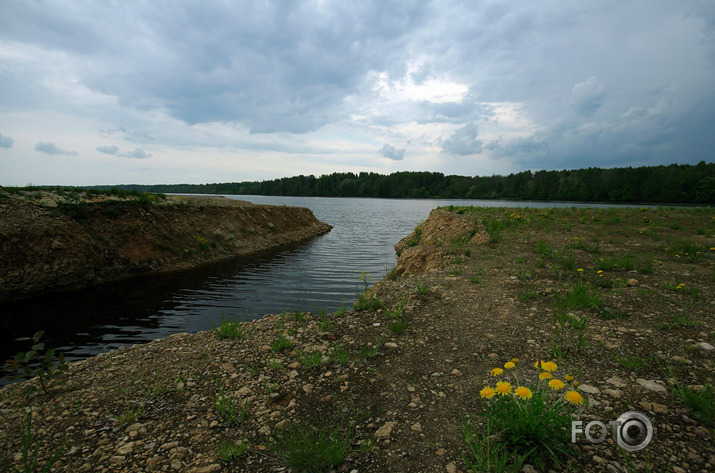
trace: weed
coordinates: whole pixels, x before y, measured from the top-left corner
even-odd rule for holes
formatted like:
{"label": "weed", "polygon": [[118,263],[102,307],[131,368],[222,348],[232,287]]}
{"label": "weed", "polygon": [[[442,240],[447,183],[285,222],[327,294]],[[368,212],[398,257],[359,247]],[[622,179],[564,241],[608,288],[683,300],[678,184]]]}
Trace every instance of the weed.
{"label": "weed", "polygon": [[213,331],[219,338],[236,339],[241,339],[245,338],[247,332],[244,324],[238,320],[232,320],[222,315],[221,319],[217,327],[212,324]]}
{"label": "weed", "polygon": [[388,325],[389,330],[396,334],[401,334],[405,333],[407,326],[407,322],[403,319],[396,319],[390,321]]}
{"label": "weed", "polygon": [[279,456],[283,464],[295,472],[326,472],[341,464],[345,459],[350,451],[351,432],[342,428],[325,426],[320,428],[298,424],[289,426],[286,430],[279,432],[275,435],[275,443],[271,447]]}
{"label": "weed", "polygon": [[375,310],[379,309],[383,307],[383,303],[378,297],[373,294],[368,295],[360,294],[352,307],[356,310]]}
{"label": "weed", "polygon": [[684,313],[676,314],[669,310],[670,320],[660,319],[657,323],[656,321],[655,327],[662,330],[667,330],[680,328],[685,327],[695,326],[699,325],[699,322],[695,320],[688,315]]}
{"label": "weed", "polygon": [[710,428],[715,428],[715,388],[709,384],[705,385],[700,391],[693,388],[676,382],[675,387],[673,390],[674,394],[681,399],[692,412],[694,416]]}
{"label": "weed", "polygon": [[462,458],[472,472],[477,473],[487,472],[496,473],[512,472],[516,473],[520,471],[527,455],[518,455],[514,452],[509,450],[503,442],[498,441],[492,431],[492,422],[488,419],[485,424],[485,432],[481,433],[479,427],[470,419],[460,431],[467,450],[462,452]]}
{"label": "weed", "polygon": [[300,360],[302,365],[309,369],[319,368],[322,364],[323,360],[322,354],[318,351],[314,351],[309,353],[305,353],[302,355]]}
{"label": "weed", "polygon": [[418,280],[417,285],[417,293],[421,296],[426,296],[430,294],[430,286],[426,284],[422,285]]}
{"label": "weed", "polygon": [[[559,367],[553,362],[537,362],[535,366],[539,367],[537,382],[527,386],[518,382],[516,360],[504,364],[510,378],[514,378],[516,389],[509,381],[498,381],[495,388],[487,386],[479,392],[482,398],[488,399],[485,416],[488,423],[498,432],[504,445],[519,458],[534,464],[540,469],[545,470],[546,462],[550,461],[558,465],[570,451],[571,406],[577,406],[585,401],[577,391],[572,390],[563,395],[556,394],[567,386],[565,382],[553,377],[553,373]],[[500,376],[505,372],[502,368],[496,368],[491,371],[492,376]],[[566,377],[566,382],[573,382],[573,377]]]}
{"label": "weed", "polygon": [[639,371],[647,365],[647,361],[643,359],[636,355],[623,356],[613,353],[612,355],[614,360],[623,367],[635,371]]}
{"label": "weed", "polygon": [[219,415],[221,416],[225,424],[234,425],[238,425],[246,418],[248,410],[248,401],[245,402],[242,408],[237,407],[237,400],[228,396],[224,391],[223,387],[218,379],[216,379],[217,395],[214,401],[214,407]]}
{"label": "weed", "polygon": [[559,304],[568,309],[594,309],[599,307],[602,303],[601,299],[598,295],[597,291],[587,285],[579,284],[574,286],[560,299]]}
{"label": "weed", "polygon": [[[22,471],[7,463],[3,462],[12,472],[19,473],[29,473],[38,471],[39,451],[41,438],[36,434],[32,434],[32,410],[25,411],[25,422],[21,425],[22,433]],[[55,450],[40,471],[44,473],[50,472],[53,466],[58,460],[64,448],[64,444]]]}
{"label": "weed", "polygon": [[281,333],[275,340],[271,341],[270,345],[271,349],[275,352],[279,352],[291,348],[292,344],[291,340],[287,337]]}
{"label": "weed", "polygon": [[525,302],[529,300],[536,299],[538,299],[538,292],[535,288],[531,288],[529,289],[525,289],[519,297],[518,297],[521,302]]}
{"label": "weed", "polygon": [[142,415],[143,409],[139,406],[135,408],[127,408],[121,415],[116,418],[120,426],[133,423]]}
{"label": "weed", "polygon": [[251,445],[247,442],[241,442],[237,444],[228,440],[224,440],[219,446],[217,450],[220,458],[225,462],[229,462],[237,459],[243,456]]}
{"label": "weed", "polygon": [[618,311],[607,307],[603,307],[598,313],[599,318],[606,320],[623,319],[627,319],[630,315]]}
{"label": "weed", "polygon": [[55,350],[51,348],[45,350],[45,343],[40,341],[45,332],[41,330],[35,333],[32,338],[24,337],[18,339],[18,341],[27,340],[32,340],[32,345],[30,351],[17,353],[14,357],[6,362],[5,367],[12,374],[8,376],[13,379],[39,377],[43,392],[47,394],[47,383],[49,379],[55,378],[60,376],[68,370],[68,366],[65,362],[64,354],[60,353],[55,356]]}
{"label": "weed", "polygon": [[338,346],[333,346],[328,352],[328,356],[331,362],[340,365],[345,365],[349,360],[349,352],[344,347]]}

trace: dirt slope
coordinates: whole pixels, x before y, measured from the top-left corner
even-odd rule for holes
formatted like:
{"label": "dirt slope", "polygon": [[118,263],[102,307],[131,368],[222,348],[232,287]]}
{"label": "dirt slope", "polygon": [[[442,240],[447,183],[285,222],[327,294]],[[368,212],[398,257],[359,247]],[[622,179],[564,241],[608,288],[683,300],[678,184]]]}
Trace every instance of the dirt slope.
{"label": "dirt slope", "polygon": [[25,297],[44,292],[78,288],[150,272],[184,269],[236,256],[243,256],[308,239],[329,231],[331,227],[317,220],[310,210],[306,208],[263,206],[221,198],[171,197],[164,199],[119,199],[106,196],[68,199],[55,193],[37,191],[20,194],[0,194],[0,300]]}

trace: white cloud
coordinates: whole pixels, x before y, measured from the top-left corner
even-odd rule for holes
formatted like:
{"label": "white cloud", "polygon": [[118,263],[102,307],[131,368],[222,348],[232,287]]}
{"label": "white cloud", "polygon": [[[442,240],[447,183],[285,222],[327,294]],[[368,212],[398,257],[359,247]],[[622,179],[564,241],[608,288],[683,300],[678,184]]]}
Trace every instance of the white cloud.
{"label": "white cloud", "polygon": [[605,91],[605,86],[593,76],[582,82],[575,84],[572,89],[571,98],[572,106],[577,113],[585,117],[593,117],[598,110],[603,105],[606,96]]}
{"label": "white cloud", "polygon": [[125,157],[141,159],[143,159],[151,157],[151,154],[150,154],[139,148],[137,148],[131,151],[118,154],[118,156]]}

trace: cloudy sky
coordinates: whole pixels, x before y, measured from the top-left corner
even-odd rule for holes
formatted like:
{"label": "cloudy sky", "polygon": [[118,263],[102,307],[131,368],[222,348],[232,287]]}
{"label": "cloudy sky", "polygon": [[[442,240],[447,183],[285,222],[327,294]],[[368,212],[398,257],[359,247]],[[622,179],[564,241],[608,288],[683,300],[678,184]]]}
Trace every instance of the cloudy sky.
{"label": "cloudy sky", "polygon": [[712,162],[715,145],[715,2],[707,0],[459,1],[270,1],[0,0],[0,185],[52,184],[195,183],[258,180],[294,175],[340,172],[422,170],[464,175],[490,175],[532,170]]}

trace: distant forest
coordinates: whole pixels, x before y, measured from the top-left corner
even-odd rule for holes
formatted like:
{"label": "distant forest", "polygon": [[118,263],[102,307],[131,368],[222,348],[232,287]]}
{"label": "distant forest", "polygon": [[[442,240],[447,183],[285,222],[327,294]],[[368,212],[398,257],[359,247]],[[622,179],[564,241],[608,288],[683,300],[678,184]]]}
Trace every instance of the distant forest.
{"label": "distant forest", "polygon": [[604,169],[598,168],[534,172],[526,171],[505,176],[500,175],[467,177],[433,172],[397,172],[387,175],[372,173],[335,173],[318,177],[302,175],[258,182],[197,184],[101,186],[105,189],[112,187],[119,189],[166,193],[193,193],[288,196],[415,198],[480,199],[552,200],[571,201],[700,204],[715,204],[715,164],[702,161],[696,165],[674,164],[666,166],[633,167]]}

